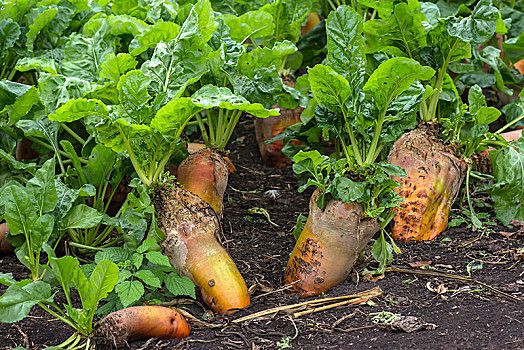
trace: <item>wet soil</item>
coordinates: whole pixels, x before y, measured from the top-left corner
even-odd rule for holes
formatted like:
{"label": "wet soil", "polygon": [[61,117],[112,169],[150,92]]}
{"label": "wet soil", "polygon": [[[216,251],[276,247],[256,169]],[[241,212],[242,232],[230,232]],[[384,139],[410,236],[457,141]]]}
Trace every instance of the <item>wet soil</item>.
{"label": "wet soil", "polygon": [[[257,285],[259,289],[252,293],[252,306],[227,318],[217,318],[211,321],[218,328],[200,328],[194,324],[191,336],[183,340],[164,340],[156,339],[132,342],[130,349],[348,349],[524,349],[524,236],[518,227],[489,226],[485,229],[475,231],[464,226],[449,229],[430,242],[397,243],[404,253],[395,257],[392,266],[408,269],[423,265],[422,273],[443,272],[449,275],[441,276],[387,272],[379,281],[365,281],[362,270],[377,268],[368,251],[347,280],[327,292],[324,298],[358,293],[379,286],[384,294],[365,304],[342,306],[296,318],[286,314],[234,324],[233,320],[259,311],[302,301],[296,295],[278,291],[283,285],[283,272],[295,241],[292,232],[298,214],[307,215],[309,198],[313,190],[297,193],[297,181],[290,167],[279,169],[269,168],[261,162],[256,143],[252,120],[242,120],[232,139],[230,157],[238,169],[230,177],[229,185],[225,195],[222,242],[238,266],[249,287]],[[20,345],[36,349],[59,344],[71,335],[72,330],[35,307],[28,318],[15,324],[0,324],[0,349],[9,349]],[[417,317],[437,327],[408,333],[392,329],[374,322],[373,317],[382,312]],[[26,269],[12,256],[0,257],[0,272],[11,272],[18,278],[27,277]],[[261,215],[250,216],[247,212],[252,207],[265,208],[278,227],[273,226]],[[205,311],[196,304],[182,306],[196,317],[202,319]],[[476,284],[470,279],[453,279],[450,275],[469,276],[485,285]],[[274,189],[275,199],[265,192]],[[457,206],[453,212],[458,215],[461,209]]]}

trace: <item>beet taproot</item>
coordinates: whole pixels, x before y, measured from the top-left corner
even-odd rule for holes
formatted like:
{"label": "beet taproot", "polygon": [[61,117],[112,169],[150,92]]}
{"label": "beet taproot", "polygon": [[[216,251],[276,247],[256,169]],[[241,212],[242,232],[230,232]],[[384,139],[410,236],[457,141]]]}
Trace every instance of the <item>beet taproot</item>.
{"label": "beet taproot", "polygon": [[361,204],[355,203],[345,203],[340,200],[326,199],[325,210],[318,208],[317,200],[321,194],[321,189],[316,189],[312,196],[309,205],[309,216],[290,256],[284,275],[284,283],[293,286],[293,290],[303,297],[315,296],[323,293],[329,289],[345,280],[349,274],[359,254],[374,235],[381,228],[378,219],[367,217]]}
{"label": "beet taproot", "polygon": [[104,349],[111,348],[120,348],[128,345],[128,342],[137,339],[158,338],[169,339],[176,338],[181,339],[190,335],[190,326],[182,315],[175,310],[166,307],[158,306],[134,306],[111,313],[104,318],[98,323],[94,333],[94,341],[96,346]]}
{"label": "beet taproot", "polygon": [[450,210],[452,205],[458,194],[467,169],[467,164],[465,160],[460,158],[452,145],[445,145],[438,139],[438,123],[426,123],[403,135],[400,139],[396,141],[389,155],[389,163],[402,167],[406,170],[407,177],[393,177],[401,186],[394,189],[404,201],[400,203],[400,208],[395,208],[395,214],[391,226],[393,238],[397,240],[431,240],[446,229]]}
{"label": "beet taproot", "polygon": [[162,244],[162,251],[169,259],[178,272],[190,278],[199,288],[202,298],[211,308],[215,312],[220,314],[229,313],[250,305],[250,296],[244,280],[235,264],[226,251],[215,238],[221,234],[221,228],[217,214],[210,205],[198,196],[176,184],[165,184],[157,190],[154,202],[158,217],[158,226],[165,233],[166,238]]}
{"label": "beet taproot", "polygon": [[227,184],[229,174],[235,170],[233,163],[225,156],[223,151],[213,149],[205,148],[189,155],[177,168],[177,180],[184,188],[200,197],[214,209],[220,219],[222,216],[223,202],[223,198]]}

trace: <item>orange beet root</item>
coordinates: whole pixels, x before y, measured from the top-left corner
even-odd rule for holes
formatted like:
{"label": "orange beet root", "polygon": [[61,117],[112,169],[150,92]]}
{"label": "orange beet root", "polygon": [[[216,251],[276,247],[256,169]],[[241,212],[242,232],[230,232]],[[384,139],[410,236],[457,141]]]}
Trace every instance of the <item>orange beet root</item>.
{"label": "orange beet root", "polygon": [[361,205],[357,203],[348,204],[334,199],[326,200],[326,206],[324,210],[318,209],[317,202],[321,192],[318,188],[312,195],[309,206],[309,215],[305,226],[296,243],[287,265],[284,276],[284,283],[293,285],[293,289],[303,297],[316,296],[345,280],[349,274],[359,254],[380,227],[378,220],[366,216]]}
{"label": "orange beet root", "polygon": [[[293,162],[282,154],[283,140],[276,141],[268,144],[264,142],[273,138],[283,133],[286,128],[297,123],[301,122],[300,116],[304,109],[301,106],[294,109],[282,108],[277,104],[274,108],[280,108],[280,116],[264,118],[255,118],[255,128],[256,138],[260,153],[263,160],[266,165],[278,168],[284,167]],[[284,84],[293,88],[295,84],[294,80],[285,79]]]}
{"label": "orange beet root", "polygon": [[226,157],[224,157],[222,151],[207,148],[196,152],[187,157],[179,166],[177,170],[177,180],[184,188],[200,197],[207,203],[211,205],[219,217],[222,217],[223,200],[223,196],[227,185],[229,173],[233,172],[235,169],[231,161]]}
{"label": "orange beet root", "polygon": [[162,338],[166,339],[177,338],[181,339],[190,335],[190,326],[182,315],[175,310],[166,307],[158,306],[136,306],[123,309],[110,314],[100,321],[95,331],[94,340],[98,347],[105,348],[118,348],[126,346],[128,342],[136,339],[153,338]]}
{"label": "orange beet root", "polygon": [[438,125],[427,123],[404,135],[394,144],[389,157],[389,163],[403,167],[406,171],[408,177],[393,177],[401,186],[394,189],[404,200],[396,210],[392,225],[392,235],[395,240],[431,240],[446,229],[450,210],[453,203],[456,198],[465,175],[467,165],[465,161],[458,158],[452,146],[443,145],[438,139]]}
{"label": "orange beet root", "polygon": [[7,223],[4,223],[0,224],[0,254],[8,254],[14,251],[14,247],[8,242],[6,238],[6,234],[9,230],[7,226]]}
{"label": "orange beet root", "polygon": [[221,314],[231,312],[250,305],[250,296],[246,285],[235,264],[226,251],[219,243],[215,237],[220,235],[221,227],[217,215],[210,205],[194,194],[175,184],[167,184],[158,190],[155,205],[158,215],[158,226],[166,234],[166,238],[162,245],[162,251],[169,259],[178,272],[190,278],[198,286],[203,299],[214,311]]}

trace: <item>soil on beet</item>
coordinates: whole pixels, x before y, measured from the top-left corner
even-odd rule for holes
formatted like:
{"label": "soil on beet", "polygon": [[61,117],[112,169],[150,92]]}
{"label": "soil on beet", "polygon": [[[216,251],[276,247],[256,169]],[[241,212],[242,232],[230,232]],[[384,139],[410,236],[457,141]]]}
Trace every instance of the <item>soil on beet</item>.
{"label": "soil on beet", "polygon": [[[344,306],[314,313],[297,318],[284,314],[264,319],[257,319],[237,325],[230,322],[235,319],[259,311],[302,301],[295,295],[279,291],[283,286],[283,272],[295,241],[291,233],[299,214],[307,215],[309,198],[313,190],[297,193],[298,184],[290,166],[279,170],[267,167],[261,161],[255,141],[253,122],[247,119],[240,123],[230,145],[231,158],[238,170],[231,175],[225,197],[222,242],[236,263],[248,286],[258,285],[258,289],[252,293],[252,306],[227,318],[216,318],[212,323],[221,326],[217,328],[200,328],[194,324],[191,336],[183,340],[166,340],[156,339],[136,341],[128,345],[133,349],[327,349],[364,348],[379,349],[524,349],[524,303],[510,299],[509,295],[524,301],[524,257],[518,250],[524,248],[524,236],[518,227],[488,226],[487,230],[476,231],[463,227],[449,229],[431,242],[397,243],[404,253],[396,257],[392,265],[403,268],[419,265],[426,265],[425,271],[438,271],[472,277],[507,294],[505,296],[469,281],[388,271],[379,281],[365,281],[362,274],[363,268],[376,269],[368,251],[347,280],[325,293],[326,298],[353,294],[379,286],[384,294],[364,305]],[[35,307],[28,318],[15,324],[0,324],[0,349],[9,349],[19,345],[37,349],[59,344],[72,334],[72,330]],[[435,324],[437,328],[409,333],[394,331],[373,322],[373,315],[384,311],[419,318],[425,322]],[[27,272],[14,256],[0,257],[0,272],[11,272],[18,278],[27,277]],[[279,227],[271,226],[263,216],[249,216],[247,210],[254,207],[264,208]],[[205,311],[195,303],[181,306],[201,320]],[[59,301],[64,297],[60,293],[56,295]],[[271,189],[276,198],[270,196]]]}

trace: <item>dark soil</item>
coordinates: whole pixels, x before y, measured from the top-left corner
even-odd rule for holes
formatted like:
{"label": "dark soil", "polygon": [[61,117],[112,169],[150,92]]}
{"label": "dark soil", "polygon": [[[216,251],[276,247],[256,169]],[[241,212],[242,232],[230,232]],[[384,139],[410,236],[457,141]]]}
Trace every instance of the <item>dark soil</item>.
{"label": "dark soil", "polygon": [[[356,268],[360,273],[355,272],[344,282],[325,293],[326,297],[353,294],[379,286],[384,294],[365,304],[354,306],[344,306],[295,318],[288,315],[279,315],[269,319],[258,319],[238,325],[228,323],[236,318],[273,307],[292,304],[302,301],[297,296],[279,291],[271,294],[264,294],[282,287],[283,272],[295,241],[292,232],[298,214],[307,215],[310,190],[301,194],[297,192],[297,181],[290,167],[279,169],[266,167],[261,161],[256,144],[252,121],[246,120],[240,123],[231,143],[231,158],[238,170],[231,175],[225,199],[222,240],[244,277],[248,287],[258,284],[263,287],[253,293],[251,306],[226,319],[216,319],[213,324],[221,324],[219,328],[199,328],[194,324],[191,336],[184,340],[161,340],[137,341],[129,345],[133,349],[297,349],[343,349],[351,347],[355,349],[524,349],[524,303],[516,301],[470,281],[414,274],[387,272],[384,277],[376,282],[364,281],[362,272],[365,267],[372,269],[376,267],[368,252]],[[470,272],[473,278],[512,296],[524,301],[524,236],[517,227],[489,226],[487,230],[475,231],[463,227],[450,229],[431,242],[398,244],[404,253],[394,259],[393,266],[408,268],[412,265],[425,265],[425,272],[438,271],[465,276]],[[69,337],[73,331],[35,307],[29,317],[18,324],[0,324],[0,349],[7,349],[19,345],[34,348],[56,345]],[[394,331],[373,322],[373,314],[383,311],[421,318],[426,322],[436,325],[435,329],[418,331],[410,333]],[[12,272],[19,279],[28,274],[14,256],[6,256],[0,259],[2,272]],[[263,216],[248,216],[247,210],[254,207],[265,208],[278,227],[271,226]],[[187,310],[200,319],[205,312],[196,305],[187,305]],[[264,192],[277,189],[279,195],[274,199]]]}

